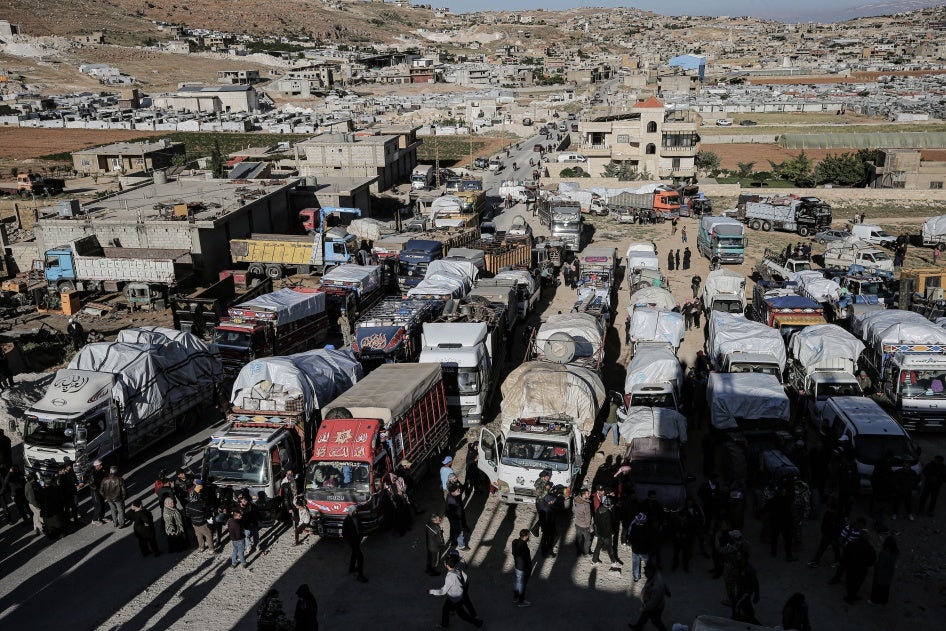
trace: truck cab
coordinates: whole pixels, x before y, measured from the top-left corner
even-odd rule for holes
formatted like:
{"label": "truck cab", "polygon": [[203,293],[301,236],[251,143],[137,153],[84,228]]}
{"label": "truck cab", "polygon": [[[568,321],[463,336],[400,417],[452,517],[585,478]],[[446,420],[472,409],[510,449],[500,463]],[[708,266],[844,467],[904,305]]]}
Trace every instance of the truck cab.
{"label": "truck cab", "polygon": [[804,380],[804,387],[802,391],[805,398],[805,411],[811,421],[816,427],[820,427],[823,410],[829,398],[840,396],[864,396],[858,380],[852,374],[842,371],[816,371]]}
{"label": "truck cab", "polygon": [[884,375],[879,388],[895,408],[895,415],[904,428],[915,431],[946,431],[946,390],[943,386],[946,382],[946,359],[938,345],[930,345],[927,352],[897,352],[896,345],[891,345],[889,356],[884,365]]}
{"label": "truck cab", "polygon": [[501,334],[501,330],[490,333],[486,323],[453,322],[449,323],[426,323],[423,327],[423,348],[418,359],[419,363],[436,363],[442,366],[448,408],[451,418],[466,427],[480,424],[497,381],[499,367],[492,354],[491,336]]}
{"label": "truck cab", "polygon": [[626,399],[628,407],[635,406],[672,409],[673,410],[679,410],[679,402],[676,390],[671,383],[661,383],[639,384],[633,385],[630,391],[627,395]]}
{"label": "truck cab", "polygon": [[640,437],[631,439],[627,447],[625,458],[630,467],[630,479],[637,497],[646,497],[650,491],[656,492],[658,501],[667,512],[677,512],[684,508],[687,497],[687,476],[682,463],[679,440],[654,437]]}
{"label": "truck cab", "polygon": [[498,435],[486,427],[480,430],[478,466],[490,481],[492,487],[497,489],[502,502],[509,504],[535,502],[534,484],[540,470],[547,469],[552,472],[551,485],[564,487],[568,504],[584,465],[583,456],[584,438],[575,425],[567,420],[549,417],[513,420],[508,429]]}
{"label": "truck cab", "polygon": [[443,258],[443,244],[438,241],[423,239],[412,239],[405,243],[404,248],[399,254],[398,275],[398,283],[401,290],[406,291],[420,283],[426,274],[428,264],[435,260]]}
{"label": "truck cab", "polygon": [[778,359],[766,353],[748,352],[734,352],[726,356],[723,360],[720,373],[755,373],[771,375],[777,378],[779,382],[783,382],[782,370]]}

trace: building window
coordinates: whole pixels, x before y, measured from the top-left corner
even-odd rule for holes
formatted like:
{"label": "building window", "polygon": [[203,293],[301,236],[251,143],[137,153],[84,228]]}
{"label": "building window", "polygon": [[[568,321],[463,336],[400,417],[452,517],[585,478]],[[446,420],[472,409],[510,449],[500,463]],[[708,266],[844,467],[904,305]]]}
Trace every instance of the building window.
{"label": "building window", "polygon": [[674,172],[675,171],[679,170],[681,167],[681,160],[678,158],[673,158],[672,161],[671,168]]}
{"label": "building window", "polygon": [[620,144],[627,144],[629,141],[629,135],[625,134],[620,134],[622,135],[617,135],[617,143]]}
{"label": "building window", "polygon": [[88,160],[82,160],[81,162],[81,166],[90,166],[91,164],[92,163]]}
{"label": "building window", "polygon": [[649,121],[647,125],[647,133],[656,133],[657,131],[657,123],[653,121]]}
{"label": "building window", "polygon": [[929,188],[932,189],[943,189],[943,181],[931,181],[930,184]]}
{"label": "building window", "polygon": [[692,148],[696,147],[699,137],[697,133],[693,132],[670,132],[662,134],[662,148]]}
{"label": "building window", "polygon": [[646,146],[646,152],[644,152],[648,155],[652,155],[656,153],[656,149],[655,144],[651,143]]}

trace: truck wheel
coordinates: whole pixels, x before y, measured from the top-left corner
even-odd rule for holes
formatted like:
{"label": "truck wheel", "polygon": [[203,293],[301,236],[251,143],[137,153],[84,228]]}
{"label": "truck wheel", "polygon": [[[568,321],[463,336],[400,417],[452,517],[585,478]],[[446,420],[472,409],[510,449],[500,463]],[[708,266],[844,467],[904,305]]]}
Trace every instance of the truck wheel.
{"label": "truck wheel", "polygon": [[942,252],[942,251],[946,250],[946,242],[939,242],[936,247]]}
{"label": "truck wheel", "polygon": [[763,221],[761,226],[762,230],[766,232],[771,231],[772,227],[771,223],[767,221]]}
{"label": "truck wheel", "polygon": [[60,293],[65,293],[75,291],[75,284],[71,281],[61,281],[57,284],[57,288]]}
{"label": "truck wheel", "polygon": [[810,234],[810,230],[808,226],[800,226],[798,229],[798,234],[802,237],[806,237]]}
{"label": "truck wheel", "polygon": [[283,277],[283,271],[281,266],[277,265],[267,265],[265,269],[266,276],[275,280],[277,280]]}
{"label": "truck wheel", "polygon": [[759,230],[761,227],[761,222],[758,220],[752,220],[749,227],[755,230]]}
{"label": "truck wheel", "polygon": [[263,265],[258,263],[250,264],[247,271],[248,275],[252,276],[261,277],[265,275],[265,269]]}

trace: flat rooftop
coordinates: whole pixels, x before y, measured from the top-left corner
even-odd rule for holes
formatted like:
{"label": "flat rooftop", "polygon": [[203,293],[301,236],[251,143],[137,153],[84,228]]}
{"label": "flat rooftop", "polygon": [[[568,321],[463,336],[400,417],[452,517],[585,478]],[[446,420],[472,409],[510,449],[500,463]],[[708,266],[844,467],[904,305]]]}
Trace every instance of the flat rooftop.
{"label": "flat rooftop", "polygon": [[121,193],[112,197],[82,205],[81,219],[89,218],[102,221],[185,221],[179,218],[166,219],[173,216],[173,206],[181,203],[200,204],[195,209],[195,220],[200,221],[212,221],[236,211],[258,199],[296,185],[300,181],[297,177],[275,181],[254,181],[250,183],[237,183],[224,179],[190,178],[186,177],[157,184],[151,184]]}
{"label": "flat rooftop", "polygon": [[104,155],[126,154],[133,155],[165,150],[171,147],[183,145],[183,142],[167,142],[160,140],[156,142],[141,142],[137,143],[125,142],[121,142],[74,151],[72,155],[79,154]]}

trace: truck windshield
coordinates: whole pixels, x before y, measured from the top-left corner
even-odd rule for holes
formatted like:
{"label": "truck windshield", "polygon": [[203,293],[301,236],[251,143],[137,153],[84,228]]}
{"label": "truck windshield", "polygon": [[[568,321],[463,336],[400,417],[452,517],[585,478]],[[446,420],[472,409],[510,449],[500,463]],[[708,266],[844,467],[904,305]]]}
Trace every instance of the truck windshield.
{"label": "truck windshield", "polygon": [[852,293],[859,295],[879,295],[882,290],[880,282],[866,282],[864,283],[856,283],[851,286]]}
{"label": "truck windshield", "polygon": [[901,462],[912,464],[917,461],[916,449],[909,437],[902,435],[862,434],[857,436],[854,450],[856,459],[861,462],[870,465],[874,465],[880,462],[885,456],[889,452],[893,458]]}
{"label": "truck windshield", "polygon": [[542,469],[546,468],[557,471],[564,471],[568,469],[568,455],[566,446],[562,443],[556,443],[524,438],[511,438],[507,440],[502,459],[503,464],[528,468]]}
{"label": "truck windshield", "polygon": [[23,439],[25,443],[36,445],[67,447],[72,447],[75,433],[75,423],[57,419],[41,419],[35,416],[27,415],[25,421]]}
{"label": "truck windshield", "polygon": [[869,254],[865,254],[864,258],[868,261],[880,262],[881,261],[887,261],[891,260],[890,256],[885,252],[880,251],[876,251]]}
{"label": "truck windshield", "polygon": [[479,393],[480,387],[479,371],[478,367],[458,367],[457,372],[458,394],[463,395],[474,395]]}
{"label": "truck windshield", "polygon": [[212,446],[207,449],[205,456],[208,475],[222,482],[241,482],[254,485],[269,484],[269,468],[267,465],[267,453],[264,449],[258,450],[236,451],[222,450]]}
{"label": "truck windshield", "polygon": [[795,272],[812,270],[811,264],[807,262],[798,262],[796,261],[793,267]]}
{"label": "truck windshield", "polygon": [[908,397],[942,398],[946,396],[946,369],[938,369],[934,370],[905,370],[901,372],[901,396]]}
{"label": "truck windshield", "polygon": [[742,314],[744,310],[741,302],[737,300],[713,300],[713,310],[725,313],[738,314]]}
{"label": "truck windshield", "polygon": [[777,377],[781,383],[781,371],[777,365],[768,364],[746,363],[742,363],[740,364],[734,364],[730,365],[729,370],[730,373],[750,373],[767,374]]}
{"label": "truck windshield", "polygon": [[366,493],[370,492],[370,475],[369,464],[362,462],[311,462],[307,468],[305,489],[315,499],[342,501],[356,501],[355,494]]}
{"label": "truck windshield", "polygon": [[673,394],[669,393],[662,393],[632,394],[631,401],[631,406],[657,407],[658,408],[676,409],[675,400]]}
{"label": "truck windshield", "polygon": [[251,346],[251,334],[247,332],[217,329],[216,336],[216,343],[222,345],[230,346],[249,347]]}
{"label": "truck windshield", "polygon": [[719,246],[723,248],[743,248],[744,246],[743,237],[719,237],[718,242]]}
{"label": "truck windshield", "polygon": [[862,392],[858,384],[854,383],[826,383],[817,385],[817,391],[816,398],[820,401],[826,400],[830,397],[845,396],[862,396]]}

